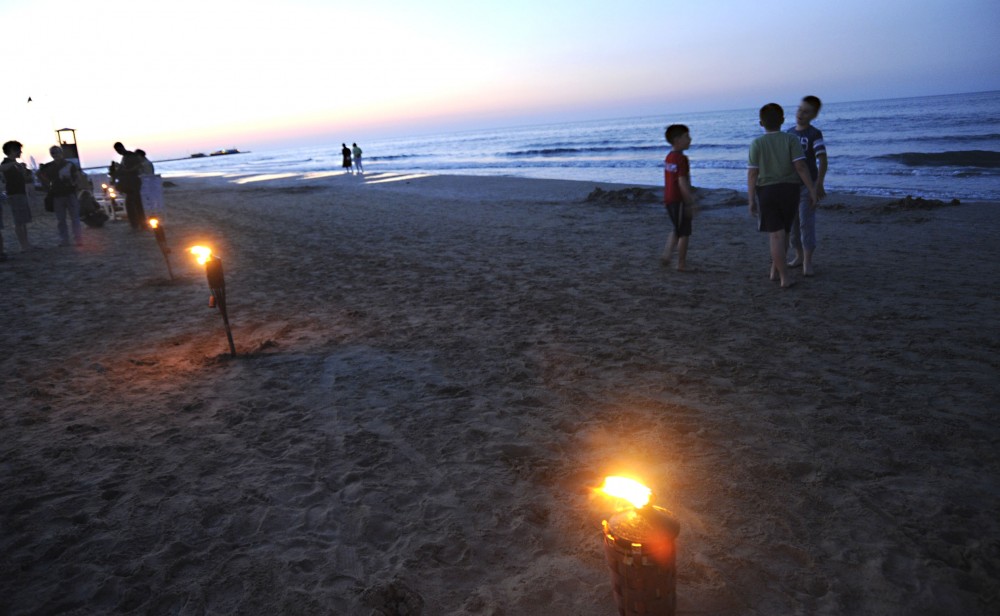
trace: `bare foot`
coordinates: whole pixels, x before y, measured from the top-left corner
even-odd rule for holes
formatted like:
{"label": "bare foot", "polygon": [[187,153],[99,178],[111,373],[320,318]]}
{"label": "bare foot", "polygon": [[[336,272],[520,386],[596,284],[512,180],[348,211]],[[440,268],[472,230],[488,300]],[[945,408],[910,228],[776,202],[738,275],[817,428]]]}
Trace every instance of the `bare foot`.
{"label": "bare foot", "polygon": [[797,284],[795,280],[789,280],[787,281],[783,281],[781,285],[780,284],[780,288],[784,289],[788,289],[793,287]]}
{"label": "bare foot", "polygon": [[803,262],[799,259],[797,258],[790,261],[787,264],[788,267],[793,267],[793,268],[797,267],[802,266]]}
{"label": "bare foot", "polygon": [[815,274],[814,270],[811,265],[803,265],[803,276],[807,277],[811,277]]}

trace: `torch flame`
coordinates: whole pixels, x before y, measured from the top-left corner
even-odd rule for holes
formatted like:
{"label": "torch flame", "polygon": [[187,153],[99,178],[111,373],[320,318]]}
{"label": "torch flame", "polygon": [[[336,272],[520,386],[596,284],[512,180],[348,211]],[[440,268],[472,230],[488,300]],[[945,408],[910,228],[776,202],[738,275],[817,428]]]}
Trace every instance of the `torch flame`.
{"label": "torch flame", "polygon": [[605,494],[612,497],[627,500],[636,508],[641,508],[649,502],[652,493],[651,489],[632,479],[618,476],[608,476],[599,490]]}
{"label": "torch flame", "polygon": [[149,226],[153,229],[154,229],[158,228],[159,224],[159,222],[157,218],[150,218],[148,222]]}
{"label": "torch flame", "polygon": [[196,256],[197,261],[200,265],[204,265],[212,256],[212,252],[210,248],[201,246],[194,246],[189,248],[189,252]]}

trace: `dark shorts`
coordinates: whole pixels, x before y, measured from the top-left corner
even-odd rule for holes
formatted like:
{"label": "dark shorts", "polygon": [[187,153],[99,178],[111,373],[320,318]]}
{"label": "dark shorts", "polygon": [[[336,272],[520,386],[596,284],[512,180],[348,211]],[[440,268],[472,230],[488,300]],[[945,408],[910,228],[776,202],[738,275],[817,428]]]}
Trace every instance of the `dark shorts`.
{"label": "dark shorts", "polygon": [[787,234],[791,229],[798,212],[799,184],[784,183],[757,187],[757,198],[760,215],[758,229],[763,232],[774,232],[784,230]]}
{"label": "dark shorts", "polygon": [[8,195],[8,204],[12,215],[13,221],[15,225],[23,225],[32,221],[32,215],[29,203],[28,196],[23,195]]}
{"label": "dark shorts", "polygon": [[673,225],[677,237],[687,237],[691,235],[692,231],[691,216],[682,202],[669,204],[665,206],[669,217]]}

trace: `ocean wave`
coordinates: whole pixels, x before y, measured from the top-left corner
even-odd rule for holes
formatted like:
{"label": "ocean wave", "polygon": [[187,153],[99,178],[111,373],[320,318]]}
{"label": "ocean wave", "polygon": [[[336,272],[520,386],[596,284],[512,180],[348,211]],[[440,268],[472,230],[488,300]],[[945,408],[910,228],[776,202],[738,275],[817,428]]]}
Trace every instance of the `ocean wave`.
{"label": "ocean wave", "polygon": [[1000,133],[987,133],[983,134],[963,135],[918,135],[907,137],[903,137],[896,135],[884,138],[875,138],[867,140],[866,145],[892,143],[892,144],[901,143],[917,142],[926,143],[936,142],[951,143],[968,143],[1000,141]]}
{"label": "ocean wave", "polygon": [[[498,154],[498,156],[510,158],[540,157],[551,156],[571,156],[575,155],[615,153],[622,154],[637,153],[642,154],[654,152],[664,156],[669,150],[669,144],[658,145],[630,145],[608,146],[568,147],[552,147],[511,151]],[[698,150],[721,149],[733,149],[732,145],[708,144],[697,144],[691,149],[696,157]]]}
{"label": "ocean wave", "polygon": [[[571,154],[600,153],[622,151],[624,148],[602,146],[604,147],[584,147],[580,148],[566,147],[555,147],[514,151],[501,153],[502,156],[516,158],[521,157],[544,156],[553,156]],[[628,148],[629,151],[638,149],[636,148]],[[638,148],[639,152],[647,148]]]}
{"label": "ocean wave", "polygon": [[397,155],[391,155],[377,156],[365,157],[365,160],[370,161],[392,161],[401,160],[419,157],[421,155],[411,154],[399,154]]}
{"label": "ocean wave", "polygon": [[875,158],[893,161],[911,167],[965,167],[988,168],[1000,168],[1000,152],[979,150],[967,150],[930,153],[920,152],[907,152],[880,156]]}

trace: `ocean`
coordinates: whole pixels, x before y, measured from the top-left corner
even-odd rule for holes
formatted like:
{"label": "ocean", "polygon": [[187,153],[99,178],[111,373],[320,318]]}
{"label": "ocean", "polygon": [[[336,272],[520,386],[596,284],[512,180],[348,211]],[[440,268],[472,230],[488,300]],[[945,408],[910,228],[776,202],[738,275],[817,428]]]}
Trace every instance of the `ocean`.
{"label": "ocean", "polygon": [[[361,142],[365,172],[495,175],[608,182],[637,185],[662,185],[662,162],[668,149],[663,134],[667,124],[682,123],[688,125],[694,142],[688,152],[694,186],[746,190],[746,159],[749,142],[763,130],[758,125],[757,108],[561,123]],[[827,190],[866,195],[1000,201],[1000,92],[976,93],[825,104],[814,125],[823,131],[828,153]],[[353,142],[356,138],[348,135],[324,147],[301,147],[158,163],[157,171],[166,177],[188,174],[272,174],[335,171],[341,168],[340,141]],[[786,117],[785,130],[793,123],[798,101],[783,101]]]}

